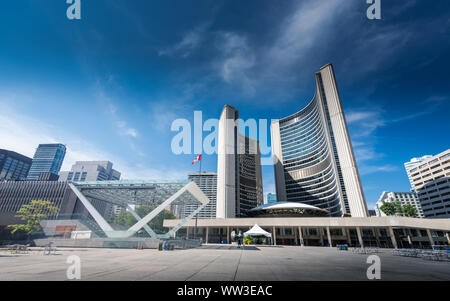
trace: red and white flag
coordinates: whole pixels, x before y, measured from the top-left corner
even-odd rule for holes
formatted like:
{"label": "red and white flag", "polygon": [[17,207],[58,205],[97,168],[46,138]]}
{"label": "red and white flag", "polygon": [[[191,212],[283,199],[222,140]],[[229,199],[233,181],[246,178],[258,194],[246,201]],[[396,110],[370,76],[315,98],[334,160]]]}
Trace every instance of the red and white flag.
{"label": "red and white flag", "polygon": [[201,154],[193,160],[192,165],[196,162],[201,160],[202,155]]}

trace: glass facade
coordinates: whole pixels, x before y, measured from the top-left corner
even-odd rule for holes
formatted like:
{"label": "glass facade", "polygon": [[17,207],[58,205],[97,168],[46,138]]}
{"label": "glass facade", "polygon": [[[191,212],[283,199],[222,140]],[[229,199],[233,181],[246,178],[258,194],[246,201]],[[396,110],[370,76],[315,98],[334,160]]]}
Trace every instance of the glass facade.
{"label": "glass facade", "polygon": [[[282,153],[287,201],[292,202],[299,202],[315,206],[329,211],[331,216],[338,216],[342,215],[342,211],[338,188],[338,184],[335,170],[333,166],[331,158],[333,151],[328,142],[325,133],[327,129],[320,113],[321,107],[319,98],[315,97],[311,103],[302,111],[279,122],[280,126],[281,148]],[[323,167],[318,172],[311,176],[300,178],[294,178],[291,174],[296,171],[300,171],[320,164]]]}
{"label": "glass facade", "polygon": [[31,165],[32,159],[22,155],[15,152],[2,149],[0,149],[0,180],[15,180],[26,179]]}
{"label": "glass facade", "polygon": [[33,158],[32,164],[27,178],[29,180],[38,180],[40,173],[45,172],[49,172],[54,174],[58,174],[60,170],[66,153],[66,149],[65,145],[59,144],[40,144],[37,149]]}
{"label": "glass facade", "polygon": [[276,187],[278,201],[303,203],[328,210],[330,216],[349,216],[366,217],[368,214],[363,192],[342,106],[332,66],[328,64],[316,73],[316,92],[314,98],[305,108],[294,114],[285,118],[272,122],[271,128]]}

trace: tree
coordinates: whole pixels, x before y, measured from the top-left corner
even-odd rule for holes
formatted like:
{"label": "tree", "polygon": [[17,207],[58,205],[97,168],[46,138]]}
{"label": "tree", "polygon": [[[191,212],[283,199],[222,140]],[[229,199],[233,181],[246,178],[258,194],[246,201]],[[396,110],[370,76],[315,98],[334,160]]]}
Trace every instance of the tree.
{"label": "tree", "polygon": [[411,217],[416,217],[418,216],[416,208],[412,205],[411,204],[407,204],[402,207],[402,214],[403,212],[404,216]]}
{"label": "tree", "polygon": [[9,225],[8,228],[12,229],[11,233],[13,234],[18,231],[22,231],[26,233],[29,237],[33,234],[43,229],[42,228],[39,222],[48,218],[47,214],[56,214],[59,212],[59,208],[55,206],[53,202],[49,201],[41,200],[33,200],[28,204],[22,205],[20,209],[16,212],[16,217],[19,218],[26,223],[22,224]]}
{"label": "tree", "polygon": [[245,236],[244,239],[244,244],[249,245],[253,244],[254,242],[254,241],[253,237],[249,236]]}
{"label": "tree", "polygon": [[[171,212],[167,210],[164,210],[161,212],[148,223],[149,227],[150,227],[157,233],[164,233],[169,230],[163,227],[163,223],[165,219],[176,219],[176,216]],[[130,227],[136,223],[137,221],[131,213],[127,211],[123,211],[113,220],[113,224],[121,225],[125,226]],[[142,218],[147,215],[157,207],[154,206],[142,205],[136,208],[136,213]]]}
{"label": "tree", "polygon": [[402,207],[400,202],[396,201],[394,202],[383,202],[383,205],[379,208],[388,216],[392,216],[397,214],[398,213],[402,213]]}
{"label": "tree", "polygon": [[130,212],[126,211],[121,211],[114,219],[112,222],[113,224],[130,227],[136,223],[136,220]]}

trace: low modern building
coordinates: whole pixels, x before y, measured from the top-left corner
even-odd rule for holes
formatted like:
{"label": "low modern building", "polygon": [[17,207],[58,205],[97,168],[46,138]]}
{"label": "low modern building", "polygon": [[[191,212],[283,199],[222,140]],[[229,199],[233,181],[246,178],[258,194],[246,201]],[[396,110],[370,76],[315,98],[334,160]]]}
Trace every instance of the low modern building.
{"label": "low modern building", "polygon": [[[186,223],[177,233],[178,237],[192,238],[196,228],[197,232],[197,237],[201,237],[205,243],[219,243],[225,240],[231,242],[231,231],[244,233],[256,224],[266,231],[271,233],[274,243],[280,245],[321,246],[335,246],[339,244],[346,244],[352,247],[412,248],[429,248],[433,245],[450,245],[450,219],[425,219],[402,217],[389,217],[368,217],[364,218],[340,217],[268,217],[198,220],[197,226],[193,220]],[[178,224],[180,220],[165,220],[163,226],[171,228]]]}
{"label": "low modern building", "polygon": [[328,210],[318,208],[310,205],[294,202],[276,202],[269,204],[265,204],[252,209],[249,211],[249,215],[253,217],[323,217],[329,214]]}
{"label": "low modern building", "polygon": [[81,181],[79,182],[88,181],[99,181],[120,180],[121,173],[116,170],[112,168],[114,164],[108,161],[77,161],[72,167],[70,171],[61,171],[59,174],[61,181],[75,181],[73,182]]}
{"label": "low modern building", "polygon": [[[216,208],[217,186],[217,174],[214,172],[188,173],[188,180],[196,183],[199,187],[205,194],[210,200],[210,203],[203,209],[199,212],[196,218],[205,219],[203,218],[209,219],[216,218]],[[177,216],[182,219],[190,215],[197,209],[198,205],[193,205],[185,204],[182,206],[177,206],[174,213]]]}
{"label": "low modern building", "polygon": [[30,170],[28,174],[27,179],[32,181],[34,180],[38,180],[42,172],[43,173],[47,173],[58,174],[61,168],[66,152],[66,146],[62,144],[40,144],[35,152]]}
{"label": "low modern building", "polygon": [[416,158],[412,158],[409,162],[404,163],[404,166],[409,180],[411,185],[411,190],[414,190],[414,186],[410,171],[424,161],[429,159],[433,156],[429,155],[427,155],[420,157]]}
{"label": "low modern building", "polygon": [[30,158],[15,152],[3,149],[0,149],[0,180],[17,180],[26,179],[32,163],[32,159]]}
{"label": "low modern building", "polygon": [[424,218],[450,218],[450,149],[445,151],[422,162],[417,166],[411,169],[410,170],[414,190],[417,192],[423,210]]}
{"label": "low modern building", "polygon": [[245,217],[250,209],[262,205],[264,201],[263,196],[261,161],[261,157],[259,141],[246,136],[239,132],[239,112],[233,107],[227,104],[223,109],[219,122],[218,137],[218,156],[217,179],[217,191],[216,218],[223,218]]}
{"label": "low modern building", "polygon": [[[104,181],[86,182],[38,181],[13,181],[9,182],[0,182],[0,225],[4,227],[8,225],[22,222],[15,217],[16,212],[24,205],[33,200],[43,200],[52,201],[59,209],[58,214],[49,214],[46,226],[54,229],[44,229],[48,233],[62,232],[56,229],[65,229],[66,234],[70,237],[70,232],[78,229],[77,225],[81,223],[88,228],[98,236],[112,238],[128,238],[134,236],[142,229],[148,233],[151,238],[168,238],[173,236],[175,231],[204,208],[209,203],[209,199],[194,182],[176,181]],[[185,204],[200,204],[194,212],[183,220],[170,233],[155,233],[148,225],[159,213],[173,205],[182,205]],[[109,212],[114,205],[125,208],[137,219],[136,224],[127,229],[115,229],[108,221]],[[133,208],[141,205],[147,205],[157,207],[144,217],[139,217]]]}
{"label": "low modern building", "polygon": [[415,192],[392,192],[384,191],[379,198],[374,208],[375,210],[376,216],[386,216],[386,214],[380,209],[384,202],[396,202],[396,201],[400,202],[402,206],[407,204],[411,205],[416,209],[418,217],[423,218],[424,216],[422,208],[419,200]]}
{"label": "low modern building", "polygon": [[[70,216],[74,213],[77,197],[70,189],[67,182],[49,181],[9,181],[0,183],[0,225],[4,226],[15,223],[20,223],[20,220],[15,217],[17,211],[24,205],[33,200],[41,200],[52,201],[56,207],[60,210],[58,215],[66,215]],[[56,216],[50,215],[49,218],[56,218]]]}
{"label": "low modern building", "polygon": [[271,123],[272,147],[277,197],[278,201],[297,202],[307,204],[328,210],[330,216],[336,217],[340,216],[367,217],[368,211],[352,146],[332,64],[328,64],[320,69],[315,75],[316,81],[316,93],[312,100],[305,108],[294,114]]}

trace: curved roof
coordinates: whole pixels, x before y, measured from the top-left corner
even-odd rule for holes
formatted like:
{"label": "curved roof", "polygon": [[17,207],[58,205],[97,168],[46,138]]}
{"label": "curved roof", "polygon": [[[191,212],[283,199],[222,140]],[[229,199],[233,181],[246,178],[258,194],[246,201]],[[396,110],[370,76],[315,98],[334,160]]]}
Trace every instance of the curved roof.
{"label": "curved roof", "polygon": [[321,211],[328,213],[328,211],[311,205],[295,202],[278,202],[274,203],[271,203],[262,205],[254,208],[248,211],[270,210],[277,209],[305,209]]}

